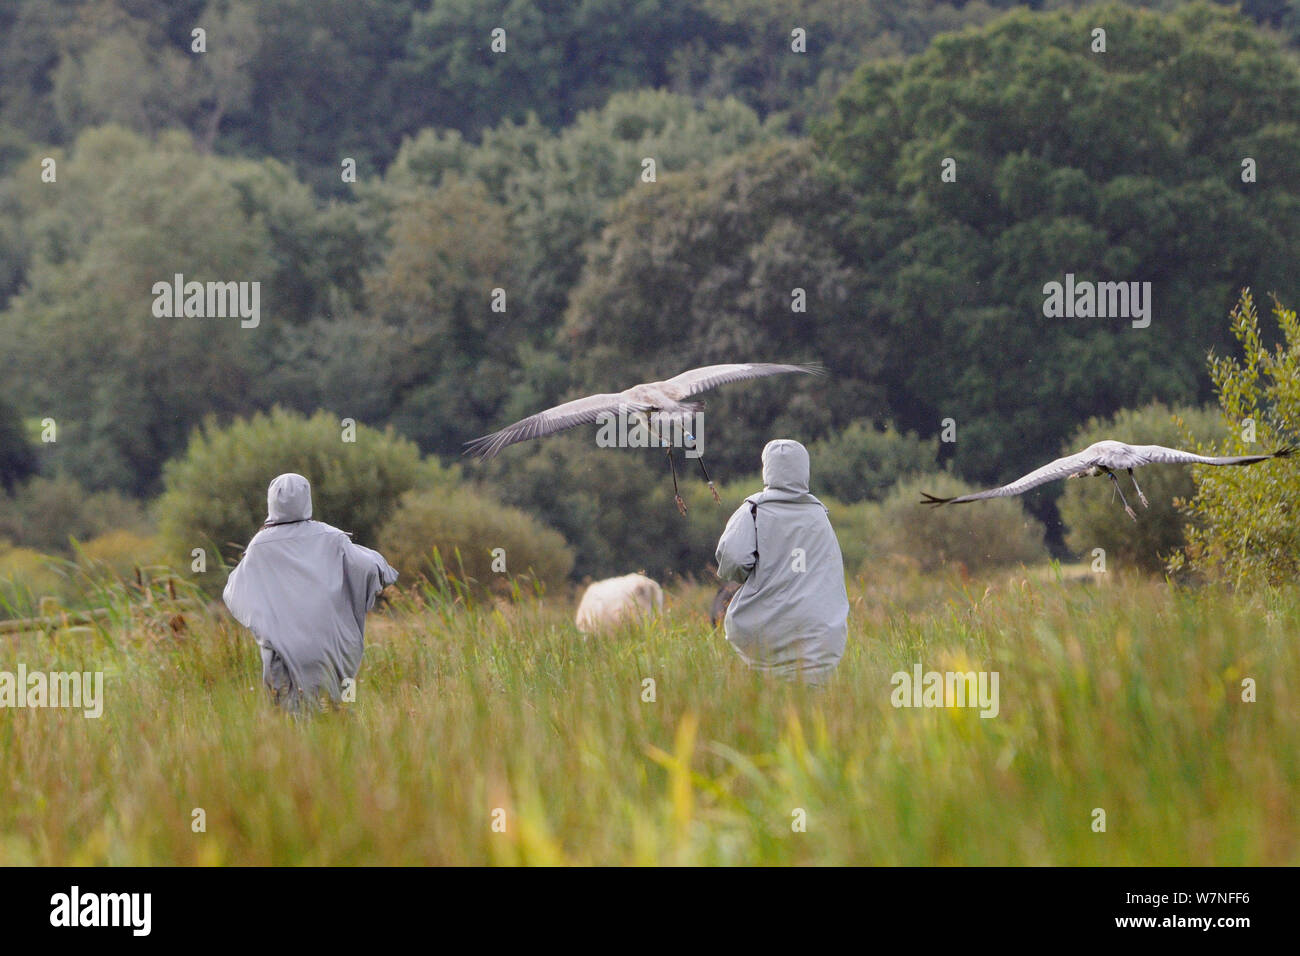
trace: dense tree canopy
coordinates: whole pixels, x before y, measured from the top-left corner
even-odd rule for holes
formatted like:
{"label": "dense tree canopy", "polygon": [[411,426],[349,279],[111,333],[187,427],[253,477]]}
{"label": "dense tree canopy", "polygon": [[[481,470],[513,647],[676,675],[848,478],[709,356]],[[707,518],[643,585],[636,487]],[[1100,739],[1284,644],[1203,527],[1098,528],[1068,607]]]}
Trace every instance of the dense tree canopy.
{"label": "dense tree canopy", "polygon": [[[1300,131],[1300,72],[1275,43],[1230,13],[1197,4],[1163,16],[1115,7],[1047,15],[1015,13],[985,29],[939,37],[926,52],[904,63],[867,64],[848,86],[817,138],[856,191],[855,241],[870,330],[906,361],[888,364],[880,375],[899,426],[934,435],[946,417],[956,422],[955,462],[963,474],[985,482],[1013,477],[1086,418],[1159,397],[1180,402],[1209,397],[1203,359],[1207,348],[1225,345],[1224,317],[1238,287],[1294,290],[1300,242],[1300,162],[1293,147]],[[1137,329],[1125,318],[1046,318],[1044,285],[1069,273],[1082,280],[1151,282],[1150,327]],[[1102,23],[1107,31],[1107,52],[1094,54],[1092,29]],[[1243,183],[1243,158],[1255,160],[1259,181]],[[955,160],[955,182],[941,177],[945,158]]]}
{"label": "dense tree canopy", "polygon": [[11,492],[15,485],[34,474],[37,468],[36,454],[25,432],[24,424],[12,405],[0,398],[0,486],[7,492]]}
{"label": "dense tree canopy", "polygon": [[[207,148],[278,158],[315,187],[340,190],[339,162],[351,155],[368,176],[380,173],[405,137],[426,128],[454,129],[474,137],[507,119],[522,120],[531,110],[551,129],[568,126],[582,110],[601,107],[614,92],[661,87],[701,99],[738,98],[766,116],[778,116],[796,133],[828,109],[842,83],[862,61],[917,54],[938,34],[985,23],[1009,8],[1078,7],[1088,0],[643,0],[631,5],[612,0],[577,4],[547,0],[12,0],[0,6],[0,171],[7,153],[33,144],[70,145],[88,123],[121,122],[142,133],[181,124]],[[1300,5],[1294,0],[1244,0],[1242,13],[1295,42],[1300,39]],[[192,31],[201,26],[208,34],[207,53],[194,53]],[[507,52],[491,52],[491,30],[506,30]],[[1170,9],[1183,0],[1131,0],[1130,5]],[[793,49],[795,29],[803,30],[803,53]]]}
{"label": "dense tree canopy", "polygon": [[584,261],[584,245],[607,224],[615,200],[638,183],[644,157],[652,156],[663,171],[694,169],[772,136],[749,108],[733,100],[695,106],[687,98],[661,92],[643,91],[614,96],[602,109],[581,114],[572,126],[554,135],[534,121],[502,123],[475,145],[454,131],[429,130],[405,144],[382,182],[362,189],[359,216],[370,223],[364,305],[350,315],[321,317],[298,338],[296,394],[363,419],[390,421],[429,452],[456,455],[465,441],[496,426],[503,417],[522,417],[555,400],[575,384],[556,345],[556,331]]}
{"label": "dense tree canopy", "polygon": [[[825,379],[802,377],[729,386],[705,396],[708,457],[734,471],[751,471],[766,439],[778,433],[813,437],[848,419],[850,407],[867,408],[882,398],[872,385],[885,355],[865,329],[853,295],[854,275],[837,241],[837,222],[848,199],[837,180],[818,165],[807,142],[781,141],[756,147],[706,169],[642,186],[626,196],[610,226],[589,249],[585,272],[572,297],[562,333],[580,383],[594,392],[669,377],[697,365],[738,361],[822,361],[832,373]],[[620,380],[611,381],[610,369],[621,369]]]}
{"label": "dense tree canopy", "polygon": [[[1103,7],[1001,0],[698,0],[568,4],[537,0],[18,0],[0,6],[0,368],[0,483],[14,492],[36,472],[67,487],[156,495],[164,468],[208,415],[220,426],[275,405],[400,431],[426,454],[456,459],[465,441],[565,398],[672,375],[697,364],[743,360],[821,361],[829,375],[737,384],[706,395],[706,459],[719,479],[752,481],[763,443],[783,434],[813,445],[829,491],[853,500],[895,498],[894,484],[936,464],[982,485],[1023,473],[1090,419],[1158,400],[1179,406],[1209,397],[1205,352],[1234,347],[1223,316],[1242,285],[1295,298],[1300,237],[1300,110],[1296,2],[1261,0],[1232,5],[1150,0]],[[519,448],[465,473],[567,536],[579,576],[646,566],[695,572],[707,563],[712,524],[684,527],[670,510],[652,537],[627,541],[627,514],[663,505],[663,455],[598,451],[584,434]],[[259,282],[261,322],[154,314],[152,287],[179,274],[189,281]],[[1045,314],[1045,287],[1070,275],[1085,282],[1151,283],[1150,322]],[[54,419],[58,440],[29,448],[33,422]],[[1051,493],[1030,503],[1040,518],[1052,519]],[[495,28],[505,29],[506,52],[490,49]]]}
{"label": "dense tree canopy", "polygon": [[[207,413],[235,413],[273,402],[282,371],[276,355],[297,322],[360,283],[351,258],[329,254],[351,242],[348,221],[318,207],[310,193],[277,163],[221,159],[196,153],[188,137],[171,133],[151,142],[116,126],[85,132],[66,157],[58,150],[58,183],[41,183],[35,157],[15,172],[24,244],[30,261],[23,288],[0,316],[0,356],[24,397],[24,412],[57,422],[50,461],[93,488],[112,486],[138,493],[154,490],[164,461],[182,449],[190,429]],[[256,327],[244,327],[242,319],[156,315],[155,283],[172,282],[178,273],[187,281],[258,282],[260,318]]]}

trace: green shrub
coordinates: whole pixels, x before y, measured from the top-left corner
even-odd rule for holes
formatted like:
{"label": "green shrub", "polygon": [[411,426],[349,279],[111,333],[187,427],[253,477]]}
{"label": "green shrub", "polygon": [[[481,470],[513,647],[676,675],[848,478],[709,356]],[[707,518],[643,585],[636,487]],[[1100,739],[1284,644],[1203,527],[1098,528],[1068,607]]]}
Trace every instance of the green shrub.
{"label": "green shrub", "polygon": [[913,433],[900,433],[889,424],[882,430],[864,419],[852,423],[837,435],[814,442],[809,447],[813,483],[827,495],[848,503],[866,500],[877,501],[882,500],[899,480],[916,477],[934,471],[937,465],[937,439],[922,439]]}
{"label": "green shrub", "polygon": [[167,463],[164,473],[165,490],[157,508],[168,562],[179,569],[190,569],[192,548],[207,548],[209,568],[203,584],[211,593],[223,586],[225,574],[213,573],[216,555],[231,564],[266,519],[266,496],[269,483],[280,473],[295,472],[304,475],[312,485],[313,517],[352,533],[358,543],[373,546],[383,523],[389,518],[403,493],[420,486],[450,486],[455,478],[433,462],[423,462],[415,444],[391,432],[356,425],[355,442],[344,442],[339,418],[323,411],[309,418],[280,408],[220,427],[211,419],[194,432],[184,455]]}
{"label": "green shrub", "polygon": [[37,615],[40,598],[48,596],[55,597],[66,607],[74,596],[74,583],[58,559],[27,547],[13,547],[6,541],[0,540],[0,617],[23,617]]}
{"label": "green shrub", "polygon": [[[548,589],[559,589],[573,566],[574,558],[563,537],[521,510],[500,504],[481,492],[468,488],[408,491],[379,534],[379,549],[402,576],[404,584],[412,583],[422,574],[434,579],[435,548],[447,574],[475,588],[505,595],[511,592],[511,580],[522,578],[521,588],[531,591],[528,582],[539,581]],[[497,556],[503,559],[505,571],[493,568]]]}
{"label": "green shrub", "polygon": [[156,536],[143,536],[128,530],[120,529],[106,533],[80,544],[77,550],[76,561],[87,574],[96,578],[107,576],[124,579],[132,578],[136,569],[163,563],[166,556],[160,542]]}
{"label": "green shrub", "polygon": [[[679,516],[672,499],[672,484],[663,450],[597,448],[591,440],[571,434],[511,448],[493,461],[472,467],[485,475],[496,494],[561,532],[575,552],[574,576],[600,578],[641,570],[664,584],[679,576],[712,581],[716,545],[728,519],[746,497],[763,490],[759,473],[725,474],[711,468],[722,504],[715,503],[695,461],[677,459],[679,489],[689,509],[686,517]],[[846,570],[853,574],[870,552],[877,520],[874,502],[845,503],[826,490],[821,459],[811,450],[811,491],[826,504],[843,552]],[[883,442],[911,446],[919,443],[896,437]],[[761,444],[752,456],[756,467],[760,462]]]}
{"label": "green shrub", "polygon": [[[17,484],[35,473],[38,465],[35,449],[28,437],[21,417],[11,405],[0,395],[0,486],[6,492],[12,493]],[[3,287],[4,265],[0,265],[0,291]]]}
{"label": "green shrub", "polygon": [[[959,565],[970,571],[1047,560],[1043,525],[1027,513],[1018,499],[998,499],[930,508],[921,505],[922,490],[945,498],[970,492],[977,489],[946,473],[936,473],[901,482],[879,506],[867,564],[880,559],[899,558],[927,572],[948,565]],[[861,569],[869,575],[870,567]]]}
{"label": "green shrub", "polygon": [[852,503],[845,503],[826,495],[814,493],[827,508],[829,518],[839,543],[846,573],[850,577],[855,576],[867,561],[876,554],[881,507],[879,503],[863,501]]}
{"label": "green shrub", "polygon": [[723,505],[714,502],[694,460],[683,462],[675,452],[680,491],[689,511],[684,519],[673,504],[671,479],[665,453],[661,449],[597,448],[592,438],[568,434],[508,448],[497,459],[471,469],[486,476],[495,494],[559,531],[575,552],[574,576],[601,578],[640,570],[664,584],[677,575],[707,577],[713,564],[717,541],[729,516],[745,497],[762,489],[758,477],[714,474]]}
{"label": "green shrub", "polygon": [[[1109,478],[1101,477],[1067,480],[1058,506],[1067,530],[1065,541],[1071,550],[1088,560],[1095,548],[1104,548],[1108,569],[1135,568],[1149,572],[1163,571],[1168,555],[1183,546],[1188,517],[1174,503],[1194,493],[1194,466],[1158,465],[1135,470],[1134,477],[1148,498],[1149,508],[1142,508],[1128,474],[1118,474],[1121,490],[1138,515],[1136,522],[1127,517]],[[1223,432],[1222,418],[1214,409],[1185,407],[1172,410],[1158,401],[1139,409],[1124,409],[1109,418],[1092,418],[1065,444],[1061,454],[1072,454],[1099,440],[1114,439],[1133,444],[1154,444],[1190,449],[1199,441],[1207,441]]]}
{"label": "green shrub", "polygon": [[52,596],[61,607],[72,609],[103,606],[104,585],[115,580],[133,580],[137,568],[153,566],[162,562],[163,550],[157,538],[121,528],[77,544],[72,558],[45,553],[27,547],[14,547],[6,540],[0,538],[0,617],[27,617],[40,615],[40,599]]}
{"label": "green shrub", "polygon": [[[1300,461],[1286,459],[1244,467],[1194,469],[1195,493],[1187,503],[1187,510],[1196,522],[1187,529],[1185,548],[1170,559],[1171,571],[1190,565],[1197,572],[1242,586],[1293,582],[1300,573]],[[1265,453],[1296,441],[1300,412],[1300,325],[1296,313],[1274,300],[1273,314],[1283,338],[1271,351],[1263,345],[1255,306],[1249,290],[1244,290],[1231,315],[1231,330],[1244,352],[1242,358],[1211,356],[1209,366],[1228,437],[1198,446],[1200,453],[1224,455]],[[1248,419],[1254,424],[1254,441],[1249,443]]]}
{"label": "green shrub", "polygon": [[143,535],[151,532],[150,523],[140,502],[111,490],[88,494],[76,480],[63,474],[52,477],[34,477],[16,489],[12,496],[0,496],[0,538],[8,538],[16,545],[52,554],[71,555],[71,539],[82,541],[119,529]]}

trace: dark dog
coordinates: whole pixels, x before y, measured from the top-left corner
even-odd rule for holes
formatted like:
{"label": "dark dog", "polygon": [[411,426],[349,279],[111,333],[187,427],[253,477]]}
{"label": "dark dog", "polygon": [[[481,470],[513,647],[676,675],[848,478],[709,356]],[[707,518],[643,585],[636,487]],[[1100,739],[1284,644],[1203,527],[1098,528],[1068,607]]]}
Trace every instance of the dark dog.
{"label": "dark dog", "polygon": [[732,599],[741,586],[740,583],[730,582],[722,585],[716,594],[712,604],[711,615],[712,627],[717,628],[721,623]]}

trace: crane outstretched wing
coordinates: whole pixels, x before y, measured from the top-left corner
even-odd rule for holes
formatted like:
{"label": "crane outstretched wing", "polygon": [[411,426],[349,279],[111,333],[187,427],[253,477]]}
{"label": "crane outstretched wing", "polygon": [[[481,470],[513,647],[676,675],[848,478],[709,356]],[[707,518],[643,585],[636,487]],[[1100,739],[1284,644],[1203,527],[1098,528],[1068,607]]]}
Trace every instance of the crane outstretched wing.
{"label": "crane outstretched wing", "polygon": [[1012,482],[996,488],[949,498],[940,498],[924,492],[922,504],[938,506],[949,503],[961,503],[985,499],[1016,496],[1038,486],[1085,470],[1097,463],[1097,455],[1085,452],[1060,458],[1031,472]]}
{"label": "crane outstretched wing", "polygon": [[1132,446],[1133,452],[1141,458],[1141,464],[1162,463],[1193,463],[1220,466],[1247,465],[1280,457],[1289,457],[1295,450],[1289,446],[1285,446],[1270,454],[1238,456],[1206,456],[1158,445]]}
{"label": "crane outstretched wing", "polygon": [[1004,486],[974,493],[948,498],[940,498],[924,492],[922,504],[939,505],[1018,495],[1039,485],[1084,471],[1096,465],[1105,465],[1113,469],[1138,467],[1158,463],[1191,463],[1223,466],[1248,465],[1293,454],[1296,449],[1287,445],[1270,454],[1258,455],[1210,457],[1157,445],[1121,446],[1119,453],[1108,458],[1088,450],[1058,459]]}
{"label": "crane outstretched wing", "polygon": [[788,373],[798,373],[825,375],[825,369],[819,365],[778,364],[770,363],[743,363],[710,365],[687,371],[663,382],[665,389],[679,400],[725,383]]}
{"label": "crane outstretched wing", "polygon": [[642,403],[629,402],[622,393],[606,393],[581,398],[558,405],[527,417],[498,431],[469,441],[463,454],[472,454],[484,460],[492,458],[504,447],[521,441],[542,437],[580,425],[595,422],[604,414],[627,413],[647,410],[651,407]]}

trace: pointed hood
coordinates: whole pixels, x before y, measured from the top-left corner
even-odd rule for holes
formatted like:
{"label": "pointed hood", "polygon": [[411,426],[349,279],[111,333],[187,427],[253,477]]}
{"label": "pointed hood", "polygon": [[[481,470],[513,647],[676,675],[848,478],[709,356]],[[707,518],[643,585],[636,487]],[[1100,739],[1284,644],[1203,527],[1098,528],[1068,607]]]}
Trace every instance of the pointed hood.
{"label": "pointed hood", "polygon": [[784,439],[769,441],[762,453],[762,476],[766,490],[782,491],[797,494],[803,494],[809,492],[810,462],[808,453],[803,445],[796,441]]}
{"label": "pointed hood", "polygon": [[807,502],[821,504],[809,491],[810,479],[810,459],[806,448],[799,442],[788,439],[778,439],[768,442],[762,453],[762,475],[765,487],[763,491],[746,499],[753,504],[768,501]]}
{"label": "pointed hood", "polygon": [[287,473],[274,478],[268,489],[268,513],[267,524],[280,524],[310,519],[312,514],[311,488],[307,478],[295,473]]}

